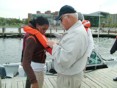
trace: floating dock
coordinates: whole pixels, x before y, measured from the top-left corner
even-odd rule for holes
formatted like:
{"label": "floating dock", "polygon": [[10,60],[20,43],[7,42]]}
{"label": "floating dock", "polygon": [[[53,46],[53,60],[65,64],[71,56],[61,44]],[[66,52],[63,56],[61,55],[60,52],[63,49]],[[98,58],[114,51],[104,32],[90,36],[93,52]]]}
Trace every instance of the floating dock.
{"label": "floating dock", "polygon": [[[80,88],[117,88],[117,82],[113,81],[113,78],[116,77],[117,77],[117,65],[116,67],[110,68],[101,69],[90,71],[85,72],[84,77],[82,84],[82,87]],[[26,77],[15,77],[11,79],[10,78],[8,79],[2,79],[1,82],[1,88],[25,88],[25,85]],[[57,75],[45,75],[44,84],[43,88],[56,88],[56,83]]]}

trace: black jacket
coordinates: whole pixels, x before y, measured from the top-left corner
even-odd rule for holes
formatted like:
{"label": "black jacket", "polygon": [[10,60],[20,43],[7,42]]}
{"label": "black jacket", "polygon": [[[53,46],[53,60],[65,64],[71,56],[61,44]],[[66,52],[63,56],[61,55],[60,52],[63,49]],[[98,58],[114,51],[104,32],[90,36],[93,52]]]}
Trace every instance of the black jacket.
{"label": "black jacket", "polygon": [[113,54],[117,49],[117,39],[116,39],[110,51],[110,54]]}

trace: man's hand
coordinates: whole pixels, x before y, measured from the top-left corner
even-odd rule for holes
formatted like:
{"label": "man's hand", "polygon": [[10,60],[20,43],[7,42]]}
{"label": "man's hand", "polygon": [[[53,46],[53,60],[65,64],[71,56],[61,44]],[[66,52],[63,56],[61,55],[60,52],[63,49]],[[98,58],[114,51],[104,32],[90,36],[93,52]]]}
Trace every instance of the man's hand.
{"label": "man's hand", "polygon": [[53,48],[53,45],[57,43],[53,41],[48,41],[47,44],[49,47]]}

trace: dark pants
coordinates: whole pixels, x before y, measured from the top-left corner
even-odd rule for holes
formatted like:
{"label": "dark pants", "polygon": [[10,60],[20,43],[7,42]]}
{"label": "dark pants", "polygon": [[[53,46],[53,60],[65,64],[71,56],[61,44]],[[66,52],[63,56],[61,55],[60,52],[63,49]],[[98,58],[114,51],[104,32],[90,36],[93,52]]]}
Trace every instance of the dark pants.
{"label": "dark pants", "polygon": [[30,88],[31,86],[31,84],[29,78],[27,76],[25,88]]}

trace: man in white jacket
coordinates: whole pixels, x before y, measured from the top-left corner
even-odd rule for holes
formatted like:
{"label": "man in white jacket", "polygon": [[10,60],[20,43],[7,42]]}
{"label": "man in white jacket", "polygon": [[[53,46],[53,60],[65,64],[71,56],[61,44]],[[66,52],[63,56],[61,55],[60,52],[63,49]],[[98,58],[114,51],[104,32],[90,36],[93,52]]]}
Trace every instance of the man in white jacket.
{"label": "man in white jacket", "polygon": [[83,25],[82,26],[82,22],[78,20],[78,15],[75,9],[67,4],[60,9],[59,14],[57,18],[57,19],[61,21],[61,23],[66,31],[62,38],[61,39],[59,43],[57,43],[53,41],[48,41],[48,46],[52,47],[52,54],[55,59],[54,62],[54,67],[58,74],[57,77],[57,88],[80,88],[83,76],[83,71],[86,65],[87,59],[87,52],[86,54],[88,47],[88,35]]}

